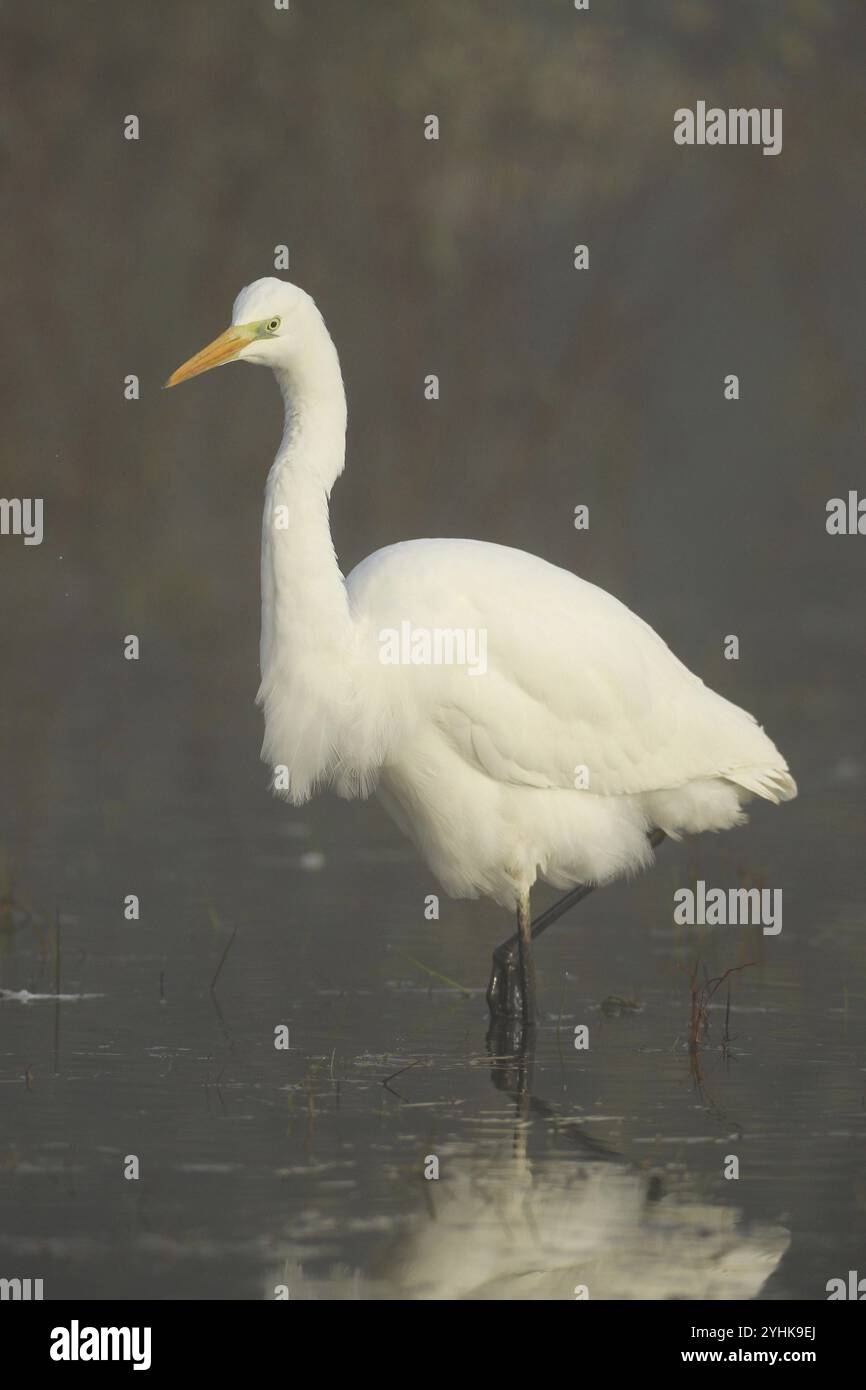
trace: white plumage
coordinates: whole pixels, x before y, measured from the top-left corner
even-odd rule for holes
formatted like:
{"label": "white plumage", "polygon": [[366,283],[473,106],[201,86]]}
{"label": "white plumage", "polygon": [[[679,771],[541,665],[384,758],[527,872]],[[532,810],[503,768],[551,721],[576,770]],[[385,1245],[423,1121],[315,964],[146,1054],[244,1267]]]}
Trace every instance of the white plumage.
{"label": "white plumage", "polygon": [[[487,895],[506,908],[519,908],[538,877],[559,888],[604,882],[647,865],[653,857],[647,834],[657,828],[672,836],[735,826],[753,795],[778,803],[797,794],[785,760],[751,715],[709,689],[679,661],[651,628],[603,590],[526,552],[470,540],[418,540],[391,546],[368,557],[344,581],[334,553],[328,521],[328,494],[344,466],[346,403],[337,353],[313,300],[296,287],[269,277],[246,288],[235,302],[232,329],[176,372],[170,384],[235,357],[272,366],[286,402],[283,438],[267,482],[262,543],[261,703],[265,719],[263,756],[275,771],[275,787],[297,805],[325,785],[348,797],[375,792],[451,896]],[[486,671],[473,674],[467,665],[384,663],[382,634],[408,623],[415,629],[485,633]]]}
{"label": "white plumage", "polygon": [[[362,650],[409,613],[415,626],[486,628],[488,670],[475,678],[459,666],[386,668],[358,675],[357,699],[388,710],[386,746],[377,752],[380,796],[399,824],[410,834],[447,891],[456,896],[490,895],[504,907],[516,908],[520,892],[540,878],[561,889],[582,882],[600,883],[647,864],[652,856],[646,833],[656,826],[669,834],[726,829],[743,820],[742,804],[754,793],[775,801],[794,794],[794,787],[783,759],[752,717],[707,688],[678,661],[654,631],[606,592],[527,553],[481,542],[432,540],[401,544],[373,554],[352,572],[346,584]],[[576,770],[586,768],[588,789],[575,789]]]}

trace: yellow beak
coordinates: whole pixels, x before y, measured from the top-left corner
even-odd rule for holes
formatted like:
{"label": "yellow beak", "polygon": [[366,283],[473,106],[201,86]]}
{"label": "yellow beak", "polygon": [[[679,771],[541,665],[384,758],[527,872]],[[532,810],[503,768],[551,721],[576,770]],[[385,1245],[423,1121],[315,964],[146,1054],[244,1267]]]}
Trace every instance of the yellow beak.
{"label": "yellow beak", "polygon": [[213,368],[236,359],[243,347],[252,341],[253,335],[246,326],[231,326],[212,342],[181,365],[171,376],[166,383],[167,388],[175,386]]}

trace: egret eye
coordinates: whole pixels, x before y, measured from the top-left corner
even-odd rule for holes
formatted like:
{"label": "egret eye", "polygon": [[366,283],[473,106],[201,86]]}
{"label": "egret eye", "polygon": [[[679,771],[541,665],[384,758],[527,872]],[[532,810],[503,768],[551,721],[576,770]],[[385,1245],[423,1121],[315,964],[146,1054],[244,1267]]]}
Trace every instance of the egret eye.
{"label": "egret eye", "polygon": [[279,317],[275,317],[267,322],[266,327],[267,331],[271,333],[276,333],[280,326],[281,321]]}

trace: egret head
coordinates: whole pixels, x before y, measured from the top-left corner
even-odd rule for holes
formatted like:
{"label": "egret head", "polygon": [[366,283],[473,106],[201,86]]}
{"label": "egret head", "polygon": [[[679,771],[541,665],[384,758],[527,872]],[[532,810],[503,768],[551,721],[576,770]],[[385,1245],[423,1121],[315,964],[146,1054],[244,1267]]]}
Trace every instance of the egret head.
{"label": "egret head", "polygon": [[231,326],[211,343],[181,365],[165,384],[172,387],[212,368],[236,360],[241,360],[278,369],[289,366],[292,358],[314,334],[322,332],[323,324],[319,312],[310,296],[294,284],[272,277],[265,277],[254,282],[241,291],[234,302]]}

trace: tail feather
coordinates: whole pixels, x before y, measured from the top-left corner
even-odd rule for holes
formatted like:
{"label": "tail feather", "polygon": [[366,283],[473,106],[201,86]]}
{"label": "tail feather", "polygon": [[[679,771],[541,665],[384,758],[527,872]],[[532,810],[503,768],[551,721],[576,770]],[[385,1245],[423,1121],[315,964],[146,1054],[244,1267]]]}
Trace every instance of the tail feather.
{"label": "tail feather", "polygon": [[794,799],[797,794],[797,785],[786,766],[779,767],[753,767],[739,768],[723,773],[724,778],[755,795],[777,804]]}

